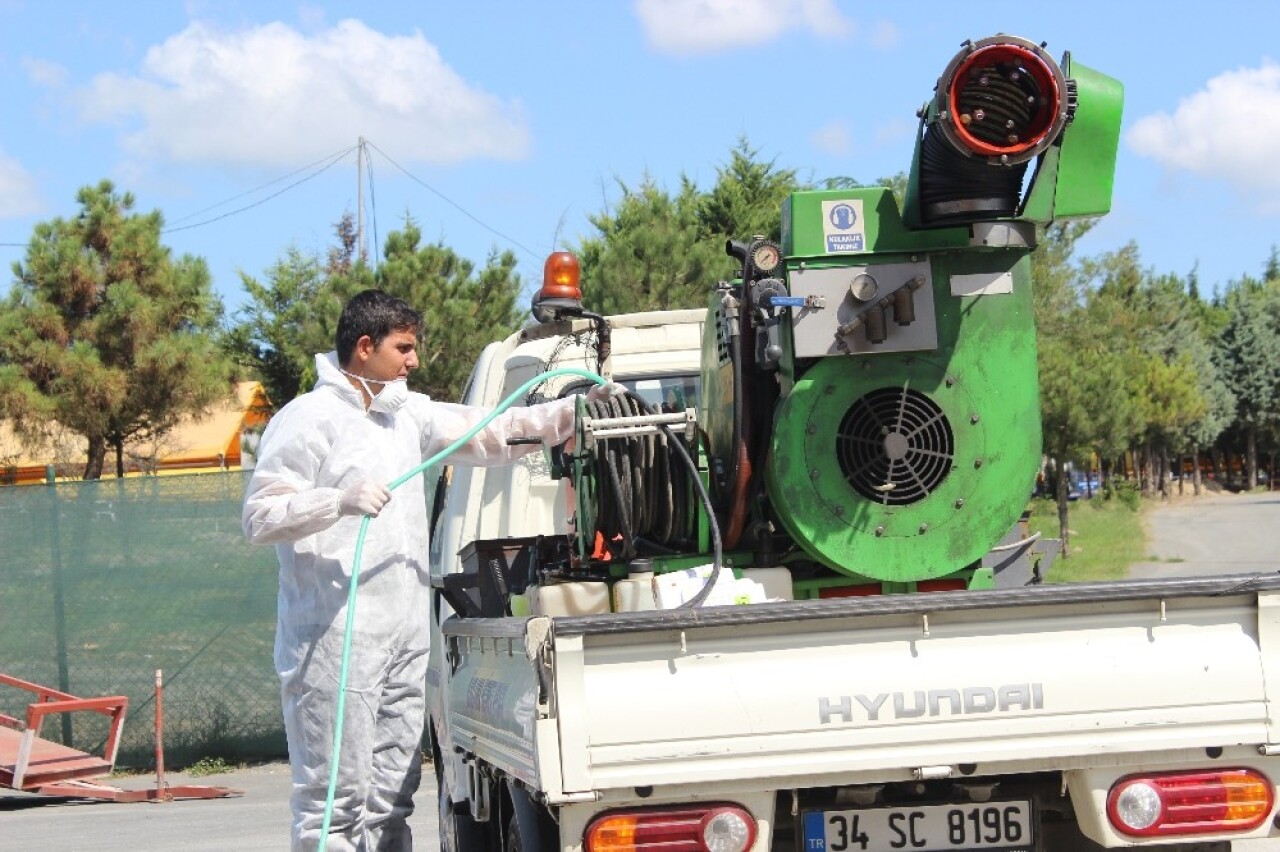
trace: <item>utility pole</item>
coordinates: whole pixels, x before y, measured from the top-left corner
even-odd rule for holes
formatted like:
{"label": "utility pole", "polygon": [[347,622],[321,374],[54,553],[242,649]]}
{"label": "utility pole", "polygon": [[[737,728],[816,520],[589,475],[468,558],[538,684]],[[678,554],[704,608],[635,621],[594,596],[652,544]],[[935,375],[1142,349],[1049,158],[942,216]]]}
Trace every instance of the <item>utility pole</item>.
{"label": "utility pole", "polygon": [[365,141],[361,135],[358,139],[357,154],[358,178],[357,224],[356,245],[356,255],[358,260],[365,260],[365,246],[363,232],[363,195],[364,173]]}

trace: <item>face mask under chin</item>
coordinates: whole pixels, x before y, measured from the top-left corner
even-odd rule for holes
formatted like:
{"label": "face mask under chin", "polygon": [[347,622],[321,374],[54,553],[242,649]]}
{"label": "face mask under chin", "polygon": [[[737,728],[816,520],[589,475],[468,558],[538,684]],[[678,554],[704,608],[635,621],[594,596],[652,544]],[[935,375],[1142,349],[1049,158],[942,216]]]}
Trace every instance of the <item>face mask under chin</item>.
{"label": "face mask under chin", "polygon": [[406,402],[408,397],[407,381],[403,379],[397,379],[392,381],[385,383],[382,389],[373,399],[369,407],[369,411],[378,411],[388,413],[394,412]]}
{"label": "face mask under chin", "polygon": [[382,382],[374,381],[375,384],[382,384],[381,390],[375,393],[372,388],[370,381],[363,377],[338,368],[342,374],[359,382],[372,401],[367,410],[389,413],[395,412],[408,398],[407,380],[403,378],[398,378]]}

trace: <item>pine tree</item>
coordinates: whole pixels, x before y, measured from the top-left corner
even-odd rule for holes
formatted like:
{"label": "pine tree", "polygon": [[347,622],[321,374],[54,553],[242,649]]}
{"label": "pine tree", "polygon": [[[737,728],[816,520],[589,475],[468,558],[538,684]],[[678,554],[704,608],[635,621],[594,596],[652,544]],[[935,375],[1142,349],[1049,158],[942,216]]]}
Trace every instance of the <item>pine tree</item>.
{"label": "pine tree", "polygon": [[108,448],[115,451],[117,477],[123,475],[123,446],[127,441],[157,438],[172,429],[182,415],[199,412],[230,393],[230,363],[216,344],[222,310],[204,260],[186,255],[175,260],[160,241],[161,213],[133,213],[134,196],[117,192],[109,180],[79,191],[77,216],[38,224],[23,261],[14,264],[15,283],[0,313],[0,400],[24,437],[38,437],[51,418],[88,442],[84,479],[101,478]]}
{"label": "pine tree", "polygon": [[662,309],[705,307],[717,281],[734,277],[737,263],[724,252],[726,239],[748,240],[757,234],[774,239],[780,237],[782,201],[799,187],[795,172],[758,160],[758,152],[742,139],[730,153],[730,161],[717,170],[717,180],[710,190],[700,191],[690,178],[682,175],[679,190],[671,194],[647,177],[634,189],[620,182],[621,198],[612,208],[588,217],[598,233],[579,244],[586,304],[603,314]]}
{"label": "pine tree", "polygon": [[1280,278],[1262,283],[1248,279],[1232,285],[1225,297],[1228,319],[1222,331],[1217,356],[1225,381],[1237,399],[1237,421],[1244,434],[1247,488],[1257,484],[1257,461],[1258,441],[1280,422]]}
{"label": "pine tree", "polygon": [[331,349],[333,342],[311,339],[315,325],[311,320],[325,279],[318,260],[304,255],[295,248],[291,248],[267,271],[265,284],[242,272],[241,281],[250,301],[237,314],[237,322],[229,329],[225,343],[230,354],[239,364],[261,380],[269,400],[277,406],[292,399],[308,386],[304,383],[315,352]]}

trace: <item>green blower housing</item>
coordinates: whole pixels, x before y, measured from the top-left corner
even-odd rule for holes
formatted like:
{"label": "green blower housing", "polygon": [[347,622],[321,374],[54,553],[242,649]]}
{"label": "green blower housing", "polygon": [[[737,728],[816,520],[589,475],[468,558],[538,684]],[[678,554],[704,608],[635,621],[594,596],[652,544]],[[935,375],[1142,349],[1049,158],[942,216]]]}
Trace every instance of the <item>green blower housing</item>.
{"label": "green blower housing", "polygon": [[[841,574],[884,582],[915,582],[941,577],[975,565],[1014,527],[1027,504],[1042,458],[1030,256],[1043,226],[1065,217],[1101,215],[1109,210],[1123,94],[1118,82],[1064,59],[1058,64],[1033,42],[1005,35],[966,44],[948,66],[923,109],[903,209],[888,188],[796,192],[784,205],[780,246],[758,238],[730,251],[744,260],[741,281],[713,298],[703,346],[703,421],[713,460],[734,470],[762,458],[765,500],[786,533],[807,556]],[[753,409],[769,405],[771,417]]]}

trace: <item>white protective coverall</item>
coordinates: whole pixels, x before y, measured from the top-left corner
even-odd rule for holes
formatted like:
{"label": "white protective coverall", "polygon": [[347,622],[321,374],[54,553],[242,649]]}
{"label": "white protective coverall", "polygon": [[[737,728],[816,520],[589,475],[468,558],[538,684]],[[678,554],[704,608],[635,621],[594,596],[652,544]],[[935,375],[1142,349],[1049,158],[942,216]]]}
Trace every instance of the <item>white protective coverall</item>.
{"label": "white protective coverall", "polygon": [[[430,401],[426,395],[411,392],[384,411],[376,396],[367,413],[361,395],[339,371],[335,352],[317,356],[318,381],[314,389],[287,404],[271,419],[260,443],[258,461],[247,488],[242,517],[244,533],[251,542],[276,545],[280,565],[275,664],[282,683],[282,699],[292,775],[293,849],[315,849],[319,841],[329,778],[347,598],[360,517],[339,515],[339,496],[345,488],[367,478],[387,484],[454,442],[484,417],[491,409]],[[401,850],[413,847],[407,820],[419,782],[429,638],[428,524],[422,476],[400,486],[367,529],[360,567],[340,762],[328,850]],[[573,431],[573,399],[507,410],[450,457],[450,462],[498,466],[539,448],[537,444],[507,445],[509,437],[541,436],[549,447],[567,439]]]}

